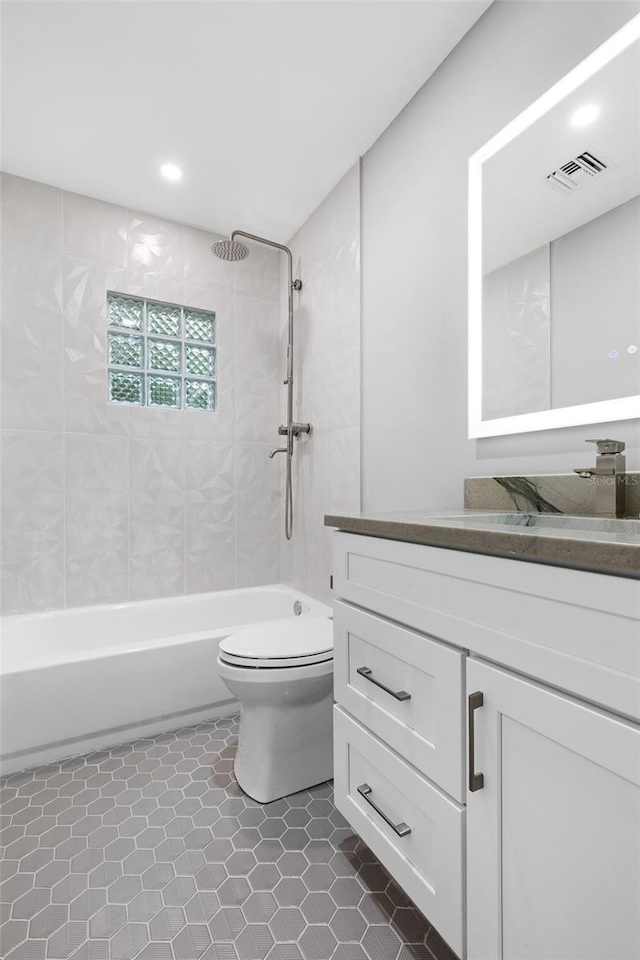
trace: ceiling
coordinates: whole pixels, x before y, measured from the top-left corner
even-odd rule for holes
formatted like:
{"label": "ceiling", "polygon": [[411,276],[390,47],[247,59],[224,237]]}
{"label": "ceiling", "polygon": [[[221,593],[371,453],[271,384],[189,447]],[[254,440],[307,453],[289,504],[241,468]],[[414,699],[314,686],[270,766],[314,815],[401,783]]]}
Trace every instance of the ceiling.
{"label": "ceiling", "polygon": [[[491,0],[406,2],[251,2],[228,0],[224,2],[131,2],[6,2],[2,4],[3,170],[184,223],[224,232],[240,227],[284,241],[288,240],[360,155],[364,153],[486,9]],[[164,161],[181,165],[185,178],[174,184],[161,179],[157,170]]]}

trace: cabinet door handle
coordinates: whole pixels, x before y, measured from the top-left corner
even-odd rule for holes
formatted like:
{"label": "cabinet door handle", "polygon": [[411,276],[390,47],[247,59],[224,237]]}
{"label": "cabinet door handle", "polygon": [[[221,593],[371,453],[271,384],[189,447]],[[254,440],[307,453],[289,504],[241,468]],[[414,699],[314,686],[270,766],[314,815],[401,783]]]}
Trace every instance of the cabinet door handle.
{"label": "cabinet door handle", "polygon": [[357,787],[357,791],[378,814],[393,830],[399,837],[403,837],[408,836],[411,832],[411,828],[405,823],[394,824],[393,822],[380,808],[371,798],[372,788],[365,783]]}
{"label": "cabinet door handle", "polygon": [[475,773],[475,731],[474,718],[476,709],[483,706],[484,700],[482,692],[478,691],[469,695],[468,700],[468,776],[469,780],[468,784],[470,792],[474,792],[483,788],[484,784],[484,777],[483,773]]}
{"label": "cabinet door handle", "polygon": [[378,680],[373,677],[371,669],[365,666],[357,667],[357,673],[399,701],[407,701],[411,699],[411,695],[407,692],[403,690],[399,691],[394,691]]}

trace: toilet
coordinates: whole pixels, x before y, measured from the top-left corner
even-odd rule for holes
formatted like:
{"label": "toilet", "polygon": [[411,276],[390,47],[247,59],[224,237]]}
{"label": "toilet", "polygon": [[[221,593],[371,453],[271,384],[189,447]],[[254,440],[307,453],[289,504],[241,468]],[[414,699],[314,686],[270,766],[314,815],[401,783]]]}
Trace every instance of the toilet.
{"label": "toilet", "polygon": [[248,796],[261,803],[266,803],[331,779],[333,775],[332,720],[333,694],[333,620],[323,617],[297,617],[262,624],[239,631],[221,640],[217,662],[220,676],[241,706],[239,741],[235,763],[235,774],[239,785]]}

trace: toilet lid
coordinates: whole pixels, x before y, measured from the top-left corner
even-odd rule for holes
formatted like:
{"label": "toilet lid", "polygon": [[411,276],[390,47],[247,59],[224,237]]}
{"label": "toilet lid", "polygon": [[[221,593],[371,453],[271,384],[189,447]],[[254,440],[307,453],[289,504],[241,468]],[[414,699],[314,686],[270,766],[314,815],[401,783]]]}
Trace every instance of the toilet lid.
{"label": "toilet lid", "polygon": [[221,659],[228,663],[249,667],[264,667],[279,668],[324,662],[333,658],[333,620],[323,617],[297,617],[265,623],[238,631],[220,641],[219,650]]}

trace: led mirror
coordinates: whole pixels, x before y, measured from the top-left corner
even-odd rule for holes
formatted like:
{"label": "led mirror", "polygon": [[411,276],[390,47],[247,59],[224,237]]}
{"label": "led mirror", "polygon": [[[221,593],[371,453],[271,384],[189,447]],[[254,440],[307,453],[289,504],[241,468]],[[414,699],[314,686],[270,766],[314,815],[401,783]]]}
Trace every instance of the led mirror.
{"label": "led mirror", "polygon": [[469,158],[469,437],[491,436],[640,417],[640,20],[637,16]]}

